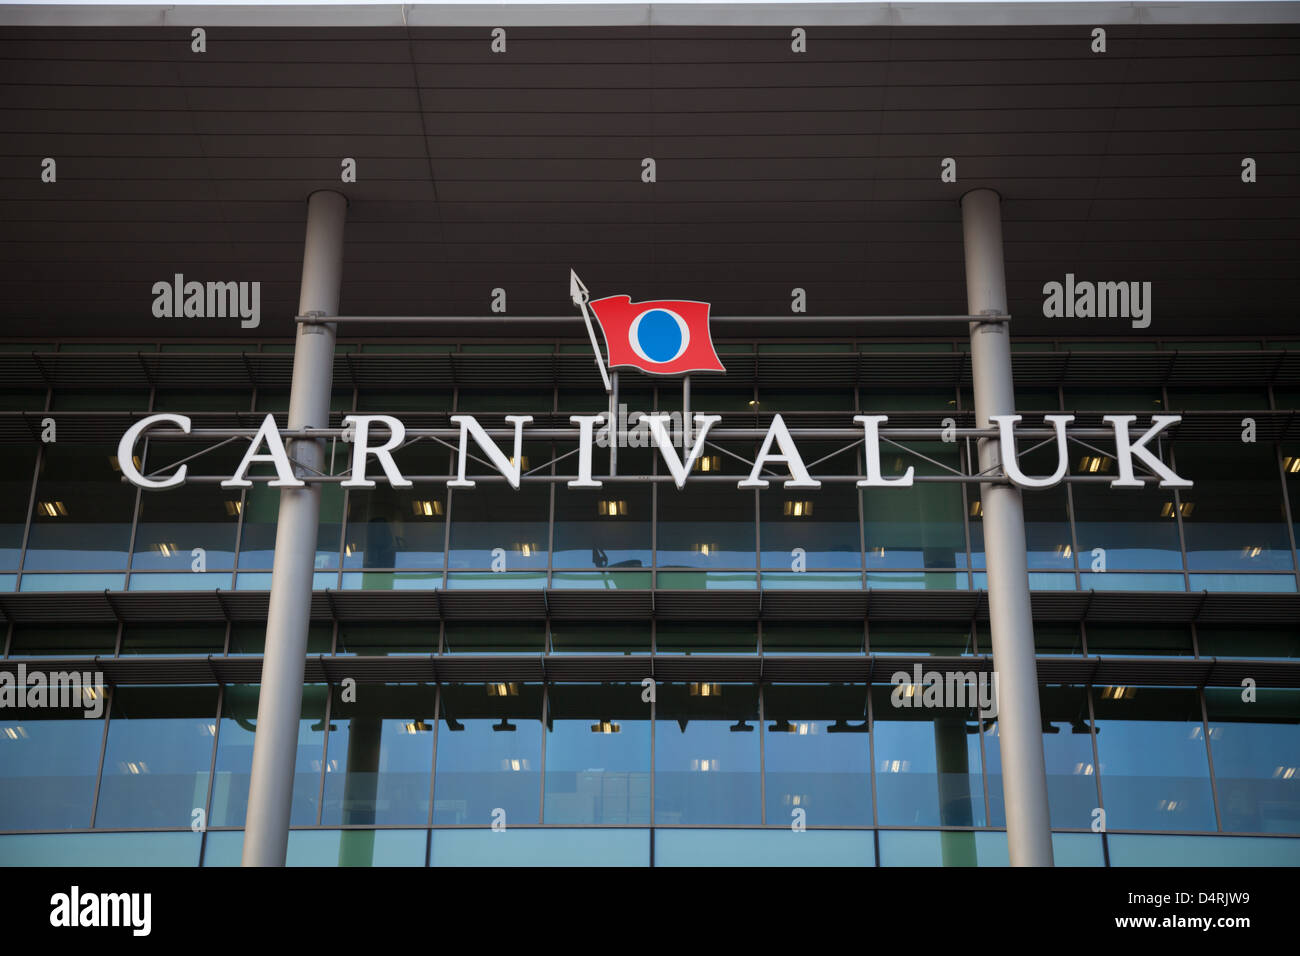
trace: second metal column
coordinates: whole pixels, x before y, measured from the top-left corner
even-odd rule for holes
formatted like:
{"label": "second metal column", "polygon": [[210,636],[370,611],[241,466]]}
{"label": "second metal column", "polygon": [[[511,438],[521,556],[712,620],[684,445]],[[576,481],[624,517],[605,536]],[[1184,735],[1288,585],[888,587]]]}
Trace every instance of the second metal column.
{"label": "second metal column", "polygon": [[[994,669],[998,677],[998,725],[1009,855],[1012,866],[1053,866],[1053,857],[1027,564],[1023,506],[1020,489],[1007,483],[980,483]],[[1007,309],[999,195],[982,188],[966,194],[961,200],[969,315],[1005,315]],[[1008,325],[1002,320],[970,323],[971,357],[977,427],[990,428],[990,416],[1016,413]],[[978,456],[981,473],[998,474],[1002,461],[998,439],[980,439]]]}
{"label": "second metal column", "polygon": [[[302,487],[281,488],[264,654],[242,859],[243,866],[284,866],[286,858],[303,687],[322,485],[308,482]],[[338,315],[346,199],[334,191],[316,191],[309,198],[298,314]],[[298,323],[288,419],[288,429],[328,427],[336,324]],[[325,471],[325,457],[322,439],[292,441],[287,449],[298,476]]]}

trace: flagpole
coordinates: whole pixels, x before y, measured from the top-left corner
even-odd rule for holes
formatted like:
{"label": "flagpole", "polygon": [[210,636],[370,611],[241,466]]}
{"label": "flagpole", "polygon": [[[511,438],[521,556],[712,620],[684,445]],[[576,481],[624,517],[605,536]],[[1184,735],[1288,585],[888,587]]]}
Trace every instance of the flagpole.
{"label": "flagpole", "polygon": [[691,397],[690,376],[686,374],[682,380],[682,425],[683,447],[683,461],[689,455],[691,447],[691,422],[690,401]]}

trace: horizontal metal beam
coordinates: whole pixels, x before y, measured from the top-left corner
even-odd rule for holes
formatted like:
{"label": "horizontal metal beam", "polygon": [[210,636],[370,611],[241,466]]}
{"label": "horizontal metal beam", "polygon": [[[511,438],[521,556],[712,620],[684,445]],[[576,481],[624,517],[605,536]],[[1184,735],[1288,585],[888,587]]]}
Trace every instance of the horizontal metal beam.
{"label": "horizontal metal beam", "polygon": [[[1000,438],[997,428],[895,428],[886,426],[878,429],[879,436],[890,439],[942,441],[944,433],[960,438]],[[160,427],[147,431],[146,437],[153,439],[191,441],[198,439],[252,438],[258,433],[256,428],[230,429],[193,429],[187,433],[171,427]],[[788,428],[795,439],[834,441],[862,441],[864,436],[863,428]],[[764,428],[718,428],[708,430],[708,441],[745,440],[763,440],[769,431]],[[580,433],[578,428],[540,428],[524,430],[524,440],[579,441]],[[284,439],[343,438],[347,430],[342,428],[286,429],[278,430]],[[445,427],[441,428],[406,428],[406,439],[427,438],[459,441],[460,428]],[[1067,431],[1069,438],[1114,438],[1114,430],[1106,428],[1080,428]],[[1016,429],[1016,438],[1055,438],[1053,429],[1029,427]],[[513,439],[514,429],[489,427],[484,430],[490,437]],[[377,413],[345,413],[360,415]]]}
{"label": "horizontal metal beam", "polygon": [[[710,316],[710,324],[752,325],[758,323],[813,323],[834,325],[920,323],[937,324],[958,324],[974,322],[1007,322],[1011,317],[1007,314],[967,315],[889,315],[867,316],[839,315],[810,315],[804,314],[748,316]],[[338,323],[392,325],[402,324],[449,325],[467,324],[527,327],[533,325],[551,325],[558,322],[581,322],[581,316],[516,316],[495,314],[482,316],[295,316],[295,322],[303,324],[333,324]]]}
{"label": "horizontal metal beam", "polygon": [[[1007,484],[1010,480],[1004,476],[964,475],[914,475],[912,481],[917,484],[940,483],[988,484]],[[593,478],[607,484],[654,484],[673,483],[672,475],[604,475],[596,473]],[[735,473],[728,475],[710,474],[690,475],[689,484],[718,483],[734,483],[747,478],[746,474]],[[578,475],[539,475],[525,474],[520,479],[521,483],[557,484],[580,480]],[[309,484],[338,484],[350,479],[350,473],[336,475],[302,475],[301,480]],[[415,484],[444,483],[458,479],[459,475],[402,475]],[[813,475],[819,482],[834,484],[855,483],[863,479],[863,475]],[[1117,480],[1115,476],[1071,475],[1062,479],[1062,483],[1099,483]],[[227,480],[229,476],[187,474],[184,484],[218,484]],[[499,474],[467,474],[473,482],[506,483],[507,479]],[[255,483],[267,483],[278,480],[276,474],[260,475],[248,474],[246,480]],[[783,474],[764,473],[760,476],[777,483],[787,480]],[[387,479],[368,470],[367,478],[381,484],[388,484]],[[1159,479],[1136,476],[1145,484],[1155,484]],[[151,476],[160,478],[164,471]]]}

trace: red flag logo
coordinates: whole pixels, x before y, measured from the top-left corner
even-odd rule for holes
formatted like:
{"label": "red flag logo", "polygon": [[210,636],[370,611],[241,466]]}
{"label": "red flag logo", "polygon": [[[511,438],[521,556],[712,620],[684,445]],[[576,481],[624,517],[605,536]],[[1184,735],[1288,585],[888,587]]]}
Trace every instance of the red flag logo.
{"label": "red flag logo", "polygon": [[669,300],[633,303],[627,295],[592,300],[589,304],[601,328],[606,342],[610,368],[632,367],[654,375],[678,375],[698,371],[726,371],[714,350],[709,327],[709,304],[697,301]]}

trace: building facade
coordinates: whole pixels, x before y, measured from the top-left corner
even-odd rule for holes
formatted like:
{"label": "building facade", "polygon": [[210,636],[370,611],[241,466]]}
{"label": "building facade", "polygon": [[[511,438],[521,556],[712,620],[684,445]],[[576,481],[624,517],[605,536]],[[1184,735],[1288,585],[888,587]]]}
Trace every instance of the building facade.
{"label": "building facade", "polygon": [[[998,191],[1004,224],[1015,408],[1028,427],[1073,414],[1065,482],[1021,493],[1052,851],[1057,865],[1300,865],[1300,341],[1294,328],[1295,128],[1267,134],[1284,75],[1300,61],[1294,17],[1227,3],[1198,24],[1141,20],[1110,28],[1129,72],[1119,103],[1082,26],[1045,13],[1021,26],[984,3],[941,24],[840,23],[816,4],[720,26],[665,9],[652,28],[530,12],[496,52],[490,20],[406,23],[228,20],[206,31],[210,53],[175,52],[197,23],[102,27],[5,11],[10,85],[39,119],[15,153],[58,153],[58,178],[6,186],[7,307],[0,345],[0,615],[0,863],[238,865],[243,846],[282,495],[264,461],[249,488],[225,487],[267,414],[288,430],[307,195],[332,188],[349,199],[341,292],[345,316],[426,315],[428,323],[339,322],[324,454],[288,839],[290,865],[1004,865],[1009,861],[999,714],[976,701],[927,696],[933,674],[995,675],[984,515],[971,336],[964,321],[924,326],[904,316],[965,314],[960,198],[974,188]],[[580,317],[564,294],[571,265],[600,294],[708,299],[723,373],[681,380],[620,372],[616,463],[598,435],[594,472],[645,478],[576,489],[571,417],[610,410]],[[940,55],[948,94],[991,67],[969,44],[1057,50],[1078,40],[1070,81],[1039,103],[1020,99],[1041,64],[948,107],[909,101],[927,86],[914,61]],[[883,477],[919,479],[896,489],[827,480],[818,488],[740,488],[778,414],[815,476],[868,475],[856,414],[922,435],[882,442]],[[1118,489],[1116,440],[1092,435],[1113,415],[1179,416],[1150,449],[1193,486]],[[352,451],[345,416],[391,414],[417,432],[393,454],[412,486],[343,487]],[[261,316],[161,314],[152,286],[174,277],[262,282]],[[594,40],[683,68],[623,80],[622,94],[671,100],[626,117],[585,78],[566,79]],[[708,441],[679,489],[638,413],[683,414],[754,435]],[[1054,313],[1048,284],[1078,277],[1149,282],[1145,316]],[[466,461],[475,488],[448,487],[460,466],[454,416],[473,415],[509,453],[510,416],[529,415],[512,488],[476,447]],[[132,423],[159,412],[188,416],[192,439],[142,439],[133,469],[155,477],[188,463],[190,481],[159,492],[126,481],[119,440]],[[1228,146],[1154,160],[1124,97],[1150,97],[1169,137],[1250,128]],[[1029,170],[1032,137],[1011,130],[1054,109],[1077,109],[1044,139],[1073,170]],[[327,95],[270,66],[314,63],[323,44],[356,73]],[[542,134],[537,115],[600,105],[622,157],[575,126]],[[1183,105],[1152,71],[1153,69],[1222,69],[1220,93]],[[136,98],[129,130],[102,128],[96,80]],[[135,161],[157,195],[132,212],[113,194]],[[1021,439],[1020,467],[1046,476],[1058,460],[1051,440]],[[40,91],[42,53],[71,43],[65,86]],[[682,93],[742,104],[717,129]],[[590,151],[575,175],[593,197],[571,211],[566,153]],[[667,188],[699,151],[732,161],[728,179],[697,168]],[[275,123],[303,123],[313,156],[280,145]],[[778,62],[803,22],[815,63]],[[1090,152],[1092,95],[1116,142]],[[241,71],[269,84],[265,111],[250,109]],[[411,117],[425,120],[416,157],[398,161]],[[300,169],[353,157],[358,179]],[[444,254],[430,280],[403,246]],[[1252,185],[1233,149],[1277,171]],[[769,145],[746,180],[734,150]],[[950,151],[980,177],[942,178]],[[1136,156],[1185,167],[1162,181]],[[524,58],[498,83],[491,72],[514,48]],[[1208,59],[1213,36],[1230,45],[1232,65]],[[835,170],[880,159],[867,182]],[[1212,194],[1198,210],[1169,212],[1201,188]],[[592,59],[597,76],[621,76],[608,52]],[[1021,142],[998,155],[989,123]],[[48,285],[66,263],[81,264],[69,285]],[[211,193],[201,200],[172,187],[187,178]],[[1225,185],[1205,184],[1226,149]],[[936,125],[909,131],[912,109]],[[179,180],[150,165],[167,154]]]}

